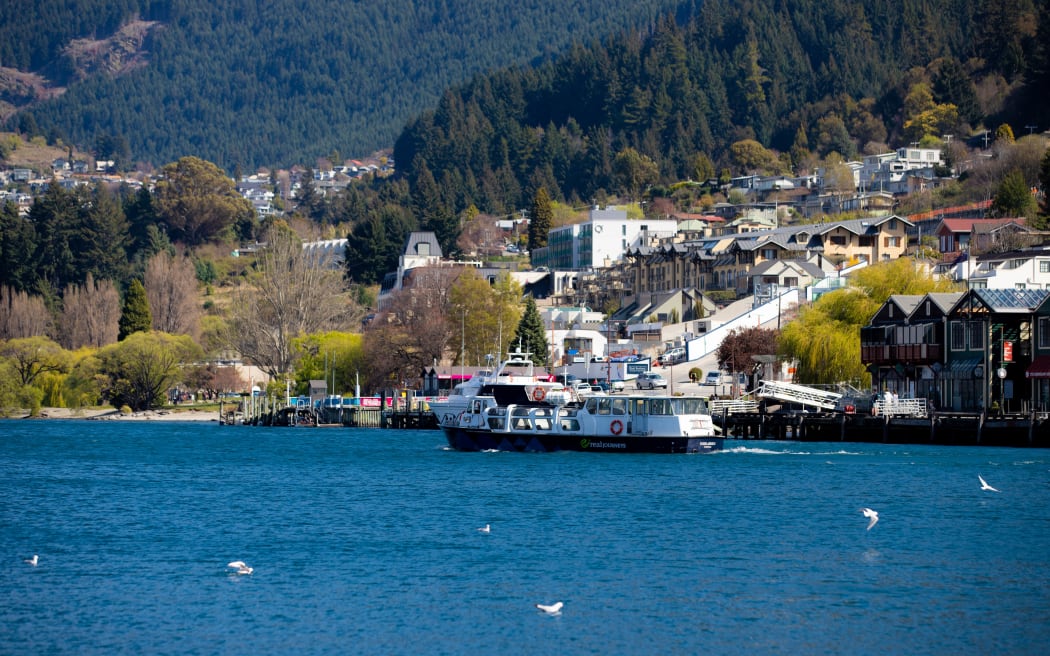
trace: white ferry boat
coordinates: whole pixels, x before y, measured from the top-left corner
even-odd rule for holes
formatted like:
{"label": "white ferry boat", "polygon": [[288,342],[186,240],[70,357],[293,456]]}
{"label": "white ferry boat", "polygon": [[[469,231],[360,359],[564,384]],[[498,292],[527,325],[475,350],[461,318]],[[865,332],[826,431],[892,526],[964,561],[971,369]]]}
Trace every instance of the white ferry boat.
{"label": "white ferry boat", "polygon": [[626,396],[594,396],[575,401],[566,393],[550,393],[544,403],[501,404],[492,395],[472,398],[466,410],[440,423],[451,448],[463,451],[481,451],[488,450],[545,452],[562,450],[631,453],[701,453],[722,450],[723,439],[718,436],[705,399],[700,397]]}
{"label": "white ferry boat", "polygon": [[467,409],[474,398],[483,395],[496,396],[502,404],[515,403],[543,402],[548,393],[558,393],[564,391],[564,386],[545,374],[538,374],[529,352],[516,351],[508,354],[508,358],[502,362],[496,370],[482,370],[468,380],[457,384],[451,391],[449,396],[429,401],[428,406],[440,423],[444,423],[447,419],[456,417]]}

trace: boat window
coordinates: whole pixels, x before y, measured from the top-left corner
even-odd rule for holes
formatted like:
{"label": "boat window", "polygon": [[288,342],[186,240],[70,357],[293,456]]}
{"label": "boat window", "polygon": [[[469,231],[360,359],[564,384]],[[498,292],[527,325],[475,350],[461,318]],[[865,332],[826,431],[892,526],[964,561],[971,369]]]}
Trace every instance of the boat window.
{"label": "boat window", "polygon": [[598,408],[598,400],[595,396],[591,398],[586,401],[586,409],[590,415],[595,415],[598,413],[597,406]]}
{"label": "boat window", "polygon": [[611,411],[611,403],[612,399],[605,397],[607,398],[598,398],[598,415],[609,415]]}
{"label": "boat window", "polygon": [[504,430],[504,420],[500,417],[490,417],[488,420],[488,425],[490,429],[495,430]]}
{"label": "boat window", "polygon": [[579,431],[580,427],[579,422],[576,418],[563,418],[561,421],[561,431]]}
{"label": "boat window", "polygon": [[627,411],[627,399],[620,398],[612,399],[612,415],[625,415]]}
{"label": "boat window", "polygon": [[701,398],[677,398],[671,400],[675,415],[690,415],[707,414],[708,410],[707,405],[705,400]]}
{"label": "boat window", "polygon": [[672,412],[669,399],[659,398],[653,398],[649,400],[650,402],[650,415],[670,415]]}
{"label": "boat window", "polygon": [[537,417],[535,420],[535,426],[536,430],[548,431],[552,430],[552,423],[550,419],[546,417]]}
{"label": "boat window", "polygon": [[649,414],[649,408],[648,399],[639,398],[631,399],[631,414],[637,416],[643,416]]}
{"label": "boat window", "polygon": [[514,430],[531,430],[532,427],[530,419],[526,417],[521,417],[515,416],[512,426]]}

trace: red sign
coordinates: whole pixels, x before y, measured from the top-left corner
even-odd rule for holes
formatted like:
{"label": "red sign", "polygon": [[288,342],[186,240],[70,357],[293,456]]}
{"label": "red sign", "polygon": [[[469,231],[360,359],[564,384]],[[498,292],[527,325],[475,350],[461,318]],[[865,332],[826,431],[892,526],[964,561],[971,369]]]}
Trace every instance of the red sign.
{"label": "red sign", "polygon": [[1003,341],[1003,347],[1002,362],[1013,362],[1013,345],[1012,341]]}

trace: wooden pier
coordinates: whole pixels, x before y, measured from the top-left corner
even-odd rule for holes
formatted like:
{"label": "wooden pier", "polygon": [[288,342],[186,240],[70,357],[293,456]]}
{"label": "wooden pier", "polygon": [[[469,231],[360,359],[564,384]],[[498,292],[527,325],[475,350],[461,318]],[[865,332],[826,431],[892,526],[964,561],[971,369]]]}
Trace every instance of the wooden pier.
{"label": "wooden pier", "polygon": [[903,444],[972,445],[1050,448],[1050,417],[1045,413],[991,417],[979,413],[933,412],[924,417],[896,416],[876,416],[835,412],[807,413],[723,413],[713,417],[728,438],[836,442],[853,442]]}

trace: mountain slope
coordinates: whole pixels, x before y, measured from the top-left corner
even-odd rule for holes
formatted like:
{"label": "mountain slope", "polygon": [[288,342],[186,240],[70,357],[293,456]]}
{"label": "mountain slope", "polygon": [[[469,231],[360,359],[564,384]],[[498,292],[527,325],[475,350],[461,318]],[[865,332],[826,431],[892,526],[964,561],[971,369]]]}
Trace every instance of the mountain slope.
{"label": "mountain slope", "polygon": [[[197,155],[228,168],[308,162],[331,153],[359,154],[390,145],[408,118],[436,102],[441,91],[483,71],[512,64],[538,62],[573,44],[653,23],[662,13],[678,11],[679,0],[581,0],[571,3],[531,0],[505,4],[478,0],[394,0],[334,3],[317,0],[228,0],[172,2],[165,0],[46,0],[32,4],[0,3],[0,64],[17,72],[42,74],[49,82],[31,90],[12,84],[5,93],[0,83],[0,103],[8,102],[8,111],[34,103],[9,120],[9,125],[47,135],[62,135],[78,145],[90,146],[99,138],[125,137],[133,159],[162,164],[184,155]],[[119,61],[136,65],[113,68],[73,46],[78,39],[103,44],[122,27],[139,20],[155,22],[133,53],[124,53]],[[65,91],[55,98],[36,101],[56,91]]]}

